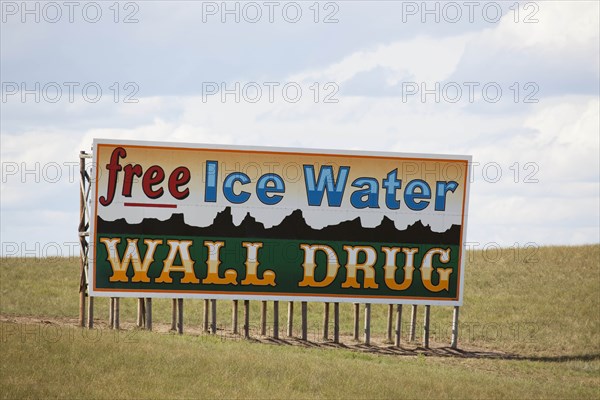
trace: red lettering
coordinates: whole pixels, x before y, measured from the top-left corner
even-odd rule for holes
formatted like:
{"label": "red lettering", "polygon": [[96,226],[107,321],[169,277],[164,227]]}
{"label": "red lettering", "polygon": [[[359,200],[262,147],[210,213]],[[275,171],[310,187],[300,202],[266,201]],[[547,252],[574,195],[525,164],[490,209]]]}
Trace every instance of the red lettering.
{"label": "red lettering", "polygon": [[[142,189],[145,196],[151,199],[156,199],[162,196],[165,191],[162,184],[165,180],[166,175],[164,169],[158,165],[152,165],[145,172],[140,164],[131,164],[121,165],[120,160],[126,159],[127,151],[122,147],[117,147],[112,151],[109,163],[105,165],[108,172],[108,182],[105,196],[99,197],[99,203],[103,206],[109,206],[113,201],[115,197],[119,171],[123,171],[124,175],[121,193],[123,197],[132,197],[133,187],[136,178],[141,178]],[[183,187],[191,181],[191,174],[189,169],[183,166],[179,166],[172,171],[168,178],[168,188],[169,192],[174,199],[182,200],[188,197],[190,193],[189,188]]]}
{"label": "red lettering", "polygon": [[142,177],[143,172],[142,167],[138,164],[133,165],[129,164],[124,167],[124,180],[123,184],[122,195],[126,197],[131,197],[133,181],[134,176]]}
{"label": "red lettering", "polygon": [[175,199],[182,200],[189,196],[189,188],[186,188],[180,192],[179,188],[184,185],[185,185],[190,181],[191,175],[189,169],[185,167],[177,167],[171,174],[169,178],[169,192]]}
{"label": "red lettering", "polygon": [[112,203],[115,194],[118,171],[120,171],[123,169],[119,163],[119,158],[125,158],[127,154],[126,150],[122,147],[118,147],[113,150],[111,155],[110,162],[105,166],[109,171],[109,178],[108,183],[107,192],[106,196],[101,196],[99,199],[100,204],[104,206],[108,206]]}
{"label": "red lettering", "polygon": [[164,188],[160,187],[156,190],[152,187],[163,182],[165,175],[164,170],[159,166],[153,165],[145,172],[143,176],[142,183],[143,190],[145,194],[148,198],[155,199],[161,197],[164,192]]}

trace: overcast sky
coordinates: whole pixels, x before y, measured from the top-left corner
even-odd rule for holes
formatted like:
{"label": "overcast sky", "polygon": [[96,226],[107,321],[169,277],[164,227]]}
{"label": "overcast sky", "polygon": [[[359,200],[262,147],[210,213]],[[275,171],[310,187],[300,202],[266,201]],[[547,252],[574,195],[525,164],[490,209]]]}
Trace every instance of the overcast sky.
{"label": "overcast sky", "polygon": [[533,245],[598,243],[600,239],[599,90],[599,2],[591,1],[485,2],[396,2],[390,1],[284,2],[199,2],[189,1],[85,2],[1,2],[1,207],[0,230],[3,255],[71,254],[76,243],[79,212],[78,151],[90,149],[93,137],[202,143],[473,155],[467,238],[473,248],[494,245],[527,247]]}

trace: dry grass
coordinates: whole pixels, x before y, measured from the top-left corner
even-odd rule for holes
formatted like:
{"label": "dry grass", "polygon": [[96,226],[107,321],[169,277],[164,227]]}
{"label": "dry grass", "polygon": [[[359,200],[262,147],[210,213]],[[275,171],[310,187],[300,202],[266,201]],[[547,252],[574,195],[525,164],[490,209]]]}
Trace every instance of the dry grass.
{"label": "dry grass", "polygon": [[3,398],[163,398],[384,398],[593,398],[597,396],[599,363],[576,361],[564,363],[494,360],[464,360],[429,357],[395,357],[357,353],[346,350],[316,349],[287,346],[273,346],[247,342],[221,341],[214,337],[165,335],[138,331],[134,333],[98,331],[91,336],[77,328],[55,328],[24,325],[16,333],[12,324],[0,324],[5,339],[2,344],[1,382]]}
{"label": "dry grass", "polygon": [[[106,330],[86,331],[67,325],[1,323],[1,398],[81,397],[100,398],[212,397],[241,398],[537,398],[600,398],[600,245],[587,246],[542,248],[533,256],[504,248],[499,255],[472,251],[466,271],[465,303],[461,310],[461,344],[519,354],[524,360],[474,359],[382,356],[337,349],[273,346],[242,341],[222,341],[215,337],[162,335],[140,331],[114,332]],[[2,259],[0,270],[0,314],[63,317],[76,317],[78,308],[78,261],[73,259]],[[439,342],[448,340],[452,309],[432,306],[433,339]],[[373,306],[373,330],[377,340],[383,340],[387,310],[385,306]],[[202,300],[186,301],[185,323],[197,327],[201,322]],[[320,337],[322,303],[309,306],[312,337]],[[156,321],[169,323],[171,314],[169,300],[159,300],[154,303]],[[341,306],[341,333],[350,334],[352,330],[351,304]],[[219,326],[230,328],[230,302],[220,301],[219,306]],[[124,300],[122,304],[122,321],[134,321],[135,300]],[[106,320],[108,300],[97,301],[96,316]],[[252,302],[252,325],[258,325],[259,302]],[[281,326],[285,320],[286,303],[281,303]],[[294,317],[299,321],[299,303]],[[407,322],[410,307],[404,307]]]}

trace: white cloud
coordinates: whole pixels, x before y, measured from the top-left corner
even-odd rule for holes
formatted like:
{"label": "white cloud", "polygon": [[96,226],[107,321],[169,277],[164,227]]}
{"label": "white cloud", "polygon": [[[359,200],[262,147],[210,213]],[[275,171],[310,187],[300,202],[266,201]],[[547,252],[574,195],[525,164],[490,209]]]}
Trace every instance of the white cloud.
{"label": "white cloud", "polygon": [[528,49],[532,51],[543,51],[549,54],[563,54],[565,50],[581,47],[598,52],[596,45],[600,34],[598,28],[600,6],[598,2],[592,1],[569,2],[550,1],[528,5],[525,9],[522,3],[519,12],[519,22],[515,23],[515,16],[514,12],[505,15],[497,27],[488,30],[477,36],[476,42],[486,46],[507,49]]}
{"label": "white cloud", "polygon": [[408,75],[419,81],[438,81],[443,80],[453,72],[463,53],[466,44],[471,34],[444,38],[436,38],[421,36],[415,38],[377,46],[373,49],[360,50],[345,57],[340,61],[320,70],[305,71],[291,76],[289,80],[298,82],[327,81],[335,82],[341,85],[361,72],[369,71],[380,67],[394,75],[387,80],[390,85],[395,85],[401,79]]}
{"label": "white cloud", "polygon": [[[585,243],[598,241],[599,171],[599,139],[598,53],[599,39],[598,2],[539,2],[538,24],[513,23],[513,13],[508,13],[499,24],[454,36],[426,35],[381,41],[376,46],[366,41],[323,66],[302,68],[286,65],[278,70],[277,78],[303,83],[303,99],[297,103],[263,101],[253,104],[245,101],[220,103],[218,95],[206,102],[199,96],[172,96],[161,91],[151,96],[140,92],[138,104],[105,102],[90,104],[80,102],[64,105],[36,104],[3,104],[2,147],[0,151],[4,168],[9,163],[76,162],[79,150],[88,149],[94,137],[144,140],[392,151],[405,152],[471,154],[480,167],[493,162],[500,166],[503,175],[497,183],[488,182],[477,168],[471,194],[468,236],[470,241],[511,243]],[[1,186],[3,240],[28,240],[30,235],[70,240],[78,219],[76,183],[63,181],[51,186],[32,182],[22,183],[20,177],[4,176]],[[371,96],[345,96],[343,86],[364,78],[366,73],[376,74],[374,81],[391,87],[406,79],[425,82],[438,81],[496,80],[503,83],[537,81],[540,88],[537,104],[514,103],[506,86],[505,98],[498,104],[431,102],[403,102],[399,96],[378,96],[382,88],[375,88]],[[315,82],[336,82],[340,87],[337,104],[315,103],[308,86]],[[246,69],[235,54],[228,54],[231,66],[236,64],[240,81]],[[535,169],[525,169],[525,163],[535,163],[538,169],[532,177],[540,182],[527,184],[522,179]],[[46,227],[55,226],[53,233],[32,228],[36,217]],[[148,71],[159,77],[170,72],[148,64]],[[305,50],[287,41],[284,47],[291,52]],[[15,216],[36,215],[22,224]],[[339,24],[340,34],[356,28]],[[9,54],[19,56],[20,50],[13,45]],[[519,167],[519,178],[515,180],[515,162]],[[181,68],[195,68],[182,62]],[[136,35],[135,44],[144,38]],[[219,46],[212,42],[211,51]],[[287,57],[285,51],[276,57]]]}
{"label": "white cloud", "polygon": [[538,23],[524,23],[522,19],[525,14],[521,9],[521,21],[515,24],[513,13],[506,14],[497,26],[484,30],[479,35],[474,35],[466,47],[465,53],[451,79],[459,81],[470,80],[481,82],[498,82],[508,87],[517,82],[521,87],[530,82],[534,83],[540,89],[537,97],[556,96],[568,94],[598,94],[600,60],[598,56],[599,38],[599,2],[534,2],[540,10],[536,15]]}

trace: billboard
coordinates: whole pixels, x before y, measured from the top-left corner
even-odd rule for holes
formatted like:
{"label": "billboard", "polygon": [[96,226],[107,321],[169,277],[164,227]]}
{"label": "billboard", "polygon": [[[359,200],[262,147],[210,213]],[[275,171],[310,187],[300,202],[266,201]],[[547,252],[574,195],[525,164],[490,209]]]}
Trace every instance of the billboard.
{"label": "billboard", "polygon": [[89,279],[89,293],[93,296],[243,299],[462,305],[470,156],[434,155],[260,147],[247,147],[109,140],[95,140],[93,144],[94,169],[92,178]]}

